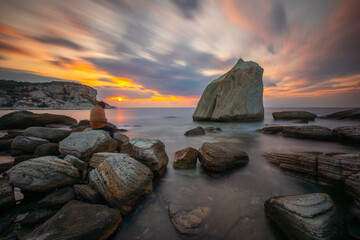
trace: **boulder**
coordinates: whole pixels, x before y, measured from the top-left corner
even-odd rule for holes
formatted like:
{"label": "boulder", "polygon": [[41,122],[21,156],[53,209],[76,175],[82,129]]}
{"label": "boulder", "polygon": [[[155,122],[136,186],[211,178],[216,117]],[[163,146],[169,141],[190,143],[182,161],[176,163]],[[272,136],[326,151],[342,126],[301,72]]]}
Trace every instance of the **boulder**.
{"label": "boulder", "polygon": [[116,153],[102,152],[98,152],[93,154],[90,160],[90,166],[94,168],[99,167],[97,166],[107,158],[113,156],[121,155],[121,153]]}
{"label": "boulder", "polygon": [[325,116],[323,117],[330,119],[335,119],[339,120],[343,119],[356,120],[360,120],[360,108],[356,108],[352,109],[343,111],[336,112]]}
{"label": "boulder", "polygon": [[196,168],[197,159],[198,155],[198,151],[195,149],[191,147],[189,147],[178,151],[174,153],[174,161],[173,166],[174,168],[185,169],[192,168]]}
{"label": "boulder", "polygon": [[80,180],[80,174],[77,168],[73,166],[69,163],[61,159],[54,156],[46,156],[44,157],[36,158],[22,162],[16,165],[10,169],[10,180],[12,184],[18,187],[23,190],[27,190],[37,192],[43,192],[52,190],[59,187],[67,186],[72,185],[76,183]]}
{"label": "boulder", "polygon": [[56,212],[57,211],[41,209],[40,210],[36,210],[27,214],[24,219],[20,222],[21,226],[29,226],[40,224],[44,222],[53,216]]}
{"label": "boulder", "polygon": [[48,140],[48,141],[57,143],[70,135],[71,132],[70,131],[61,129],[44,127],[30,127],[25,130],[24,135],[27,136],[40,138]]}
{"label": "boulder", "polygon": [[1,174],[7,171],[14,165],[14,161],[9,161],[11,162],[6,162],[0,163],[0,174]]}
{"label": "boulder", "polygon": [[265,212],[268,218],[281,230],[286,234],[289,239],[299,240],[332,239],[341,239],[341,237],[337,236],[337,232],[335,226],[335,208],[333,202],[327,194],[321,193],[316,193],[312,194],[309,194],[293,196],[283,196],[270,198],[265,203]]}
{"label": "boulder", "polygon": [[197,127],[189,130],[184,133],[185,136],[196,136],[205,135],[205,131],[203,127],[199,126]]}
{"label": "boulder", "polygon": [[77,184],[75,185],[74,186],[74,190],[76,194],[76,195],[81,196],[85,201],[96,204],[97,203],[101,203],[104,201],[101,195],[96,191],[87,185],[83,184]]}
{"label": "boulder", "polygon": [[35,151],[33,155],[35,157],[50,156],[48,155],[56,156],[60,155],[59,149],[59,145],[56,143],[46,143],[41,145],[37,147],[36,147]]}
{"label": "boulder", "polygon": [[284,111],[280,112],[273,112],[272,115],[275,120],[309,120],[313,121],[316,117],[316,114],[310,112],[302,111]]}
{"label": "boulder", "polygon": [[257,63],[250,61],[245,62],[243,59],[239,59],[235,66],[228,72],[212,82],[206,87],[196,108],[193,115],[193,120],[198,121],[244,121],[261,120],[264,118],[263,95],[263,84],[262,80],[263,70]]}
{"label": "boulder", "polygon": [[90,126],[90,120],[80,120],[77,126],[79,127],[82,126],[88,126],[86,127]]}
{"label": "boulder", "polygon": [[282,130],[282,134],[287,137],[302,138],[316,139],[323,140],[334,140],[335,136],[334,135],[330,129],[322,126],[310,125],[308,126],[284,126]]}
{"label": "boulder", "polygon": [[168,157],[165,151],[165,147],[164,143],[159,140],[155,139],[134,138],[127,143],[123,145],[121,149],[121,153],[125,153],[129,154],[129,155],[147,166],[152,170],[155,175],[162,175],[166,169],[168,162]]}
{"label": "boulder", "polygon": [[341,140],[350,141],[354,143],[360,143],[360,125],[356,126],[347,126],[339,127],[335,128],[332,130],[335,135]]}
{"label": "boulder", "polygon": [[68,116],[51,114],[46,113],[42,114],[36,114],[29,111],[15,111],[0,117],[0,129],[23,129],[34,126],[46,126],[47,124],[58,123],[56,124],[72,125],[77,123],[76,120]]}
{"label": "boulder", "polygon": [[89,240],[106,239],[113,233],[122,222],[122,218],[119,210],[110,208],[108,206],[84,203],[77,201],[70,201],[57,213],[51,218],[31,232],[26,238],[27,240],[48,239],[54,240],[73,239],[85,239]]}
{"label": "boulder", "polygon": [[75,199],[75,193],[73,188],[69,187],[65,187],[54,191],[48,195],[43,198],[36,204],[38,208],[43,209],[59,209],[68,202]]}
{"label": "boulder", "polygon": [[138,202],[140,198],[147,194],[152,188],[152,181],[153,175],[150,169],[143,164],[125,154],[123,154],[107,158],[95,169],[90,172],[89,176],[90,186],[98,191],[108,203],[110,203],[112,207],[120,208],[122,213],[125,214],[129,213],[134,205]]}
{"label": "boulder", "polygon": [[35,158],[33,155],[23,155],[19,156],[16,156],[14,159],[14,165],[16,165],[24,161],[26,161],[30,159]]}
{"label": "boulder", "polygon": [[360,171],[359,173],[350,175],[346,180],[345,183],[345,191],[354,199],[358,202],[360,202]]}
{"label": "boulder", "polygon": [[99,130],[88,130],[90,131],[78,132],[72,133],[71,135],[63,140],[59,144],[59,149],[61,154],[65,156],[68,155],[72,155],[83,160],[89,161],[91,157],[94,153],[101,152],[114,152],[117,146],[117,142],[110,137],[105,131]]}
{"label": "boulder", "polygon": [[11,144],[11,149],[14,150],[18,150],[27,153],[34,153],[35,149],[39,146],[46,143],[49,143],[49,141],[44,139],[33,137],[21,136],[17,136],[13,141]]}
{"label": "boulder", "polygon": [[8,177],[1,177],[0,180],[0,210],[7,209],[15,204],[14,189],[12,185],[11,185]]}
{"label": "boulder", "polygon": [[70,155],[67,155],[64,159],[64,161],[68,162],[70,164],[75,167],[80,171],[83,171],[87,169],[88,164],[85,162],[79,159],[74,156]]}
{"label": "boulder", "polygon": [[120,149],[121,149],[121,146],[125,143],[127,143],[130,139],[125,135],[119,132],[115,132],[114,135],[114,141],[115,139],[118,143],[117,148]]}
{"label": "boulder", "polygon": [[220,142],[212,143],[204,142],[199,150],[199,160],[206,170],[210,172],[219,172],[232,169],[248,163],[249,159],[247,153],[240,150],[238,145],[232,143]]}
{"label": "boulder", "polygon": [[0,151],[9,151],[11,146],[11,144],[13,140],[14,139],[4,139],[0,140]]}

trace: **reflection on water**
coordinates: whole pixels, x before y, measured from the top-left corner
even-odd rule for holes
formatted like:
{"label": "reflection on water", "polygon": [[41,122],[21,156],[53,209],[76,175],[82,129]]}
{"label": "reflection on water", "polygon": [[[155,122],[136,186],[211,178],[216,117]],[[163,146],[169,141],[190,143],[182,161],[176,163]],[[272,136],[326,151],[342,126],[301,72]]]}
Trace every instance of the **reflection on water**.
{"label": "reflection on water", "polygon": [[[262,153],[269,151],[306,151],[329,152],[355,152],[359,150],[355,147],[335,142],[327,142],[286,138],[279,136],[261,134],[255,130],[268,124],[297,125],[291,121],[274,121],[271,115],[272,111],[279,111],[287,109],[266,109],[265,121],[245,123],[193,122],[191,116],[194,109],[187,108],[179,109],[163,108],[165,109],[114,109],[106,110],[107,119],[120,127],[129,129],[125,134],[131,137],[157,138],[164,142],[169,159],[169,163],[165,175],[155,181],[153,191],[142,201],[134,212],[125,218],[120,228],[114,235],[112,239],[179,239],[183,238],[174,230],[169,218],[167,207],[171,203],[190,210],[199,207],[211,207],[211,213],[204,223],[205,239],[282,239],[281,235],[271,227],[264,214],[264,201],[273,196],[299,194],[318,192],[326,192],[331,195],[341,213],[346,212],[348,203],[346,198],[334,190],[301,181],[285,174],[278,168],[270,164],[262,157]],[[250,160],[247,165],[223,176],[215,177],[211,176],[204,171],[199,163],[196,169],[188,170],[178,170],[172,168],[173,156],[174,152],[186,147],[198,148],[206,141],[212,142],[219,141],[230,141],[238,144],[240,149],[248,153]],[[204,136],[194,137],[184,137],[184,132],[199,125],[221,127],[223,131],[218,133],[208,133]],[[347,125],[358,125],[358,122],[317,119],[313,123],[331,128]],[[37,112],[49,112],[71,116],[79,120],[88,119],[89,111],[85,110],[67,111],[33,111]],[[327,109],[315,108],[313,109],[299,109],[313,112],[320,115],[331,113],[343,109]],[[0,116],[6,112],[2,111]]]}

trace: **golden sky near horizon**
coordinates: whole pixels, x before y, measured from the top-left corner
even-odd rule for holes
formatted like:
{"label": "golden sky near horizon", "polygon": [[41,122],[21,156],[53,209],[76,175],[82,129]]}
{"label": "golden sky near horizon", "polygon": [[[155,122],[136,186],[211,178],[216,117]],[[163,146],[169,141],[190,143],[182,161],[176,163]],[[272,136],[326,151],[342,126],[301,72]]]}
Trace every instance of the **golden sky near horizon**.
{"label": "golden sky near horizon", "polygon": [[98,92],[98,98],[118,107],[195,107],[207,84],[229,70],[239,58],[255,61],[264,68],[264,106],[317,106],[322,107],[360,106],[360,0],[321,0],[317,1],[275,0],[264,1],[260,0],[188,0],[133,0],[69,1],[34,1],[3,0],[0,9],[0,79],[37,82],[42,81],[60,80],[75,81],[96,88]]}

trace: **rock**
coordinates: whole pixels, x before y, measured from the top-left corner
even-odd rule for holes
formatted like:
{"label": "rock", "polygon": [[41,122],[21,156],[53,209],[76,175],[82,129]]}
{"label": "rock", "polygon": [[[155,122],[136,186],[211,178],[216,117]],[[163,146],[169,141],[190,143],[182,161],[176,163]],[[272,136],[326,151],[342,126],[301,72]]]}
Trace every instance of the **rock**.
{"label": "rock", "polygon": [[206,218],[208,218],[211,213],[211,209],[208,207],[198,207],[189,211],[190,210],[184,210],[173,204],[169,204],[168,209],[168,213],[170,217],[172,223],[175,229],[182,234],[191,236],[194,235],[198,235],[204,231],[204,225],[203,223]]}
{"label": "rock", "polygon": [[355,200],[353,205],[350,210],[351,214],[357,218],[359,222],[360,218],[360,202]]}
{"label": "rock", "polygon": [[90,126],[90,120],[80,120],[77,126],[79,127],[82,126],[88,126],[86,127]]}
{"label": "rock", "polygon": [[13,206],[15,204],[14,189],[12,185],[11,185],[8,177],[1,177],[0,180],[0,210],[8,209],[8,208]]}
{"label": "rock", "polygon": [[48,155],[56,156],[60,155],[59,149],[59,145],[56,143],[46,143],[41,145],[37,147],[36,147],[35,151],[33,155],[35,157],[50,156]]}
{"label": "rock", "polygon": [[345,189],[347,193],[348,194],[354,199],[358,202],[360,202],[360,172],[356,173],[358,174],[353,174],[348,177],[345,182]]}
{"label": "rock", "polygon": [[18,136],[12,141],[11,148],[13,150],[19,150],[26,153],[33,153],[37,147],[43,144],[48,143],[49,143],[49,141],[44,139],[34,137]]}
{"label": "rock", "polygon": [[36,114],[29,111],[16,111],[7,114],[1,117],[0,118],[0,129],[23,129],[34,126],[45,126],[48,124],[55,123],[67,125],[72,125],[77,123],[76,120],[68,116],[51,114],[46,113],[42,114]]}
{"label": "rock", "polygon": [[299,123],[306,124],[310,121],[306,120],[296,120],[298,121],[294,121],[294,123]]}
{"label": "rock", "polygon": [[325,116],[323,117],[330,119],[335,119],[339,120],[343,119],[356,120],[360,120],[360,108],[356,108],[348,110],[333,113]]}
{"label": "rock", "polygon": [[332,130],[335,135],[337,135],[340,140],[350,141],[354,143],[360,143],[360,125],[358,126],[349,126],[339,127],[335,128]]}
{"label": "rock", "polygon": [[282,132],[283,130],[283,126],[269,126],[265,127],[261,129],[257,130],[265,134],[277,134]]}
{"label": "rock", "polygon": [[86,239],[90,240],[94,239],[107,239],[117,228],[120,224],[122,220],[119,210],[110,208],[103,205],[89,204],[76,201],[70,201],[57,213],[51,218],[26,236],[26,240],[49,239],[53,240],[74,239]]}
{"label": "rock", "polygon": [[107,158],[113,156],[122,155],[119,153],[114,153],[104,152],[100,152],[98,153],[94,153],[91,158],[90,161],[90,166],[94,168],[97,168],[99,164],[105,160]]}
{"label": "rock", "polygon": [[216,133],[221,131],[223,130],[219,127],[206,127],[203,129],[207,132]]}
{"label": "rock", "polygon": [[0,174],[1,174],[9,170],[14,164],[14,159],[10,156],[0,156]]}
{"label": "rock", "polygon": [[88,202],[96,204],[97,203],[101,203],[104,201],[101,195],[96,191],[87,185],[82,185],[76,184],[78,185],[74,185],[74,190],[76,194],[76,195],[80,195],[82,198]]}
{"label": "rock", "polygon": [[114,135],[114,140],[116,140],[118,142],[117,149],[121,149],[121,146],[125,143],[129,142],[130,139],[125,135],[120,133],[121,132],[115,132]]}
{"label": "rock", "polygon": [[277,120],[308,120],[312,121],[316,118],[316,114],[310,112],[302,111],[283,111],[281,112],[273,112],[272,114],[274,119]]}
{"label": "rock", "polygon": [[30,127],[26,129],[24,133],[25,136],[35,137],[48,140],[48,141],[52,142],[57,143],[62,140],[69,136],[71,132],[70,131],[61,129],[44,127]]}
{"label": "rock", "polygon": [[205,89],[197,106],[193,115],[193,120],[198,121],[245,121],[260,120],[264,119],[263,94],[263,84],[262,80],[263,70],[257,63],[250,61],[246,62],[240,58],[236,65],[228,72],[219,78],[211,82]]}
{"label": "rock", "polygon": [[150,169],[143,164],[125,154],[120,155],[107,158],[95,169],[90,172],[89,177],[90,186],[98,191],[109,204],[114,207],[120,208],[122,213],[125,214],[129,213],[135,204],[152,189],[152,181],[153,175]]}
{"label": "rock", "polygon": [[99,130],[88,130],[90,131],[78,132],[72,133],[71,135],[63,140],[59,144],[59,149],[61,154],[65,156],[68,155],[72,155],[83,160],[89,161],[91,157],[94,153],[101,152],[114,152],[117,146],[117,142],[110,137],[105,131]]}
{"label": "rock", "polygon": [[283,131],[282,132],[283,136],[289,137],[300,138],[318,139],[321,140],[334,140],[334,135],[331,130],[325,127],[313,125],[308,125],[310,126],[287,126],[283,127]]}
{"label": "rock", "polygon": [[174,161],[173,166],[174,168],[185,169],[192,168],[196,168],[196,164],[198,155],[198,151],[195,149],[190,147],[178,151],[174,153]]}
{"label": "rock", "polygon": [[70,130],[71,133],[76,132],[82,132],[89,127],[83,126],[79,127],[76,127]]}
{"label": "rock", "polygon": [[68,162],[70,164],[75,167],[80,171],[83,171],[87,169],[88,164],[81,160],[71,155],[67,155],[64,159],[64,161]]}
{"label": "rock", "polygon": [[10,155],[15,157],[18,156],[25,155],[26,153],[20,150],[13,149],[9,152],[12,154]]}
{"label": "rock", "polygon": [[335,223],[335,208],[332,201],[328,195],[323,193],[310,194],[293,196],[275,197],[271,198],[265,202],[265,212],[268,218],[291,239],[298,240],[333,239],[342,239],[336,236]]}
{"label": "rock", "polygon": [[43,198],[36,204],[38,208],[43,209],[59,209],[68,202],[75,199],[75,194],[74,189],[69,187],[65,187],[54,191],[48,195]]}
{"label": "rock", "polygon": [[61,159],[54,156],[46,156],[44,157],[36,158],[22,162],[16,165],[10,169],[10,180],[12,184],[24,190],[32,191],[37,192],[43,192],[52,190],[59,187],[67,186],[72,185],[76,183],[80,180],[80,174],[77,168],[76,168],[69,163]]}
{"label": "rock", "polygon": [[40,224],[44,222],[53,216],[56,212],[56,211],[41,209],[40,210],[36,210],[26,215],[24,219],[20,222],[21,226],[26,226]]}
{"label": "rock", "polygon": [[248,163],[249,159],[248,155],[244,152],[239,150],[239,146],[232,143],[220,142],[214,143],[204,142],[199,150],[199,160],[206,170],[210,172],[220,172],[232,169]]}
{"label": "rock", "polygon": [[0,140],[0,151],[10,151],[11,144],[13,140],[14,139],[2,139],[4,140]]}
{"label": "rock", "polygon": [[[8,216],[1,216],[0,219],[0,234],[4,232],[10,225],[14,220],[15,218],[15,216],[11,216],[7,215]],[[9,238],[3,238],[7,240]]]}
{"label": "rock", "polygon": [[16,165],[24,161],[26,161],[33,158],[36,158],[32,156],[34,155],[23,155],[19,156],[16,156],[14,159],[14,165]]}
{"label": "rock", "polygon": [[200,126],[197,127],[189,130],[184,133],[185,136],[196,136],[205,135],[205,130]]}
{"label": "rock", "polygon": [[147,166],[152,170],[155,175],[162,175],[166,169],[168,162],[168,157],[165,151],[165,147],[164,143],[159,140],[155,139],[134,138],[127,143],[123,145],[121,149],[121,153],[127,153],[133,158],[139,161]]}

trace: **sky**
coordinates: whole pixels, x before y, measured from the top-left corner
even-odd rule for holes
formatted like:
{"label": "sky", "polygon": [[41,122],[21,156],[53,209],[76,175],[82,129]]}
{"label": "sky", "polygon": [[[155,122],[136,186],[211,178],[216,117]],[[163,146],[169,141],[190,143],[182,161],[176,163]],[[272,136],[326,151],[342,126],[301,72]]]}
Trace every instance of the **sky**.
{"label": "sky", "polygon": [[98,90],[98,98],[118,107],[195,107],[206,85],[232,68],[239,58],[254,61],[264,68],[264,107],[360,107],[360,0],[132,0],[63,0],[59,1],[47,0],[2,0],[0,8],[0,79],[35,82],[55,81],[70,81],[82,83]]}

